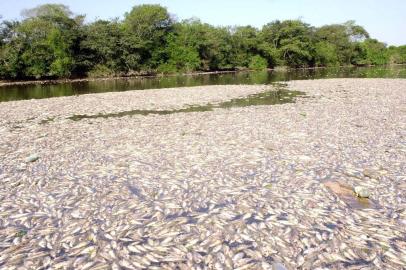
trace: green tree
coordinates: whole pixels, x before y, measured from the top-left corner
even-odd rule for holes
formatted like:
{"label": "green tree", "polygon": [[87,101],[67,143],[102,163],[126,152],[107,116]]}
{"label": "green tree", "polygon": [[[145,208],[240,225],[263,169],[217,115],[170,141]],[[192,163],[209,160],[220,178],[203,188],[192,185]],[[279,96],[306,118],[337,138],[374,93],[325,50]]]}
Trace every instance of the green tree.
{"label": "green tree", "polygon": [[232,59],[233,66],[237,67],[248,67],[251,61],[253,56],[259,54],[258,43],[258,30],[251,26],[242,26],[240,27],[236,27],[232,29],[232,45],[233,55]]}
{"label": "green tree", "polygon": [[356,25],[354,20],[351,20],[346,22],[342,25],[345,27],[346,32],[349,37],[351,41],[356,42],[361,42],[370,37],[368,32],[361,26],[360,25]]}
{"label": "green tree", "polygon": [[161,63],[162,56],[165,52],[166,40],[168,35],[172,28],[173,21],[170,16],[166,8],[159,5],[140,5],[134,7],[131,12],[125,14],[125,19],[123,24],[124,30],[123,45],[125,48],[125,52],[124,56],[128,70],[139,71],[142,69],[147,70],[155,69]]}
{"label": "green tree", "polygon": [[[349,21],[343,24],[338,24],[326,25],[316,29],[315,34],[316,39],[320,42],[324,42],[318,46],[323,45],[322,49],[319,46],[319,51],[326,53],[326,43],[331,44],[328,49],[331,53],[334,45],[335,50],[338,60],[339,64],[343,65],[347,65],[352,64],[356,61],[355,58],[359,58],[359,51],[358,44],[362,41],[369,37],[369,35],[363,27],[356,25],[354,21]],[[335,62],[335,59],[331,59],[326,62]],[[330,52],[329,55],[332,56]]]}
{"label": "green tree", "polygon": [[11,28],[12,32],[8,31],[8,36],[5,47],[2,54],[2,63],[7,66],[6,71],[12,77],[33,77],[37,78],[46,77],[69,77],[74,65],[73,50],[75,43],[77,43],[76,37],[77,30],[84,17],[70,17],[72,14],[66,6],[48,4],[29,10],[23,12],[25,19]]}
{"label": "green tree", "polygon": [[201,62],[199,52],[199,32],[194,27],[193,23],[191,24],[187,21],[182,23],[178,23],[174,25],[173,32],[169,34],[167,41],[168,42],[166,47],[165,54],[165,63],[162,63],[159,68],[159,71],[166,73],[176,72],[180,71],[189,72],[197,70],[201,68]]}
{"label": "green tree", "polygon": [[324,41],[320,41],[315,44],[315,61],[317,66],[334,66],[339,65],[339,61],[337,49],[335,45],[331,43]]}
{"label": "green tree", "polygon": [[264,26],[259,30],[251,26],[215,27],[194,18],[177,23],[169,14],[166,8],[159,5],[136,5],[125,15],[124,20],[98,20],[84,25],[84,16],[75,16],[67,6],[58,4],[46,4],[22,12],[23,20],[15,22],[5,21],[0,24],[0,78],[14,79],[37,78],[55,78],[75,76],[108,76],[176,72],[211,71],[215,70],[260,69],[281,65],[293,67],[380,64],[393,63],[406,63],[406,46],[390,47],[370,37],[366,30],[352,21],[315,28],[299,20],[274,21]]}
{"label": "green tree", "polygon": [[314,55],[312,28],[307,24],[299,20],[287,20],[285,21],[275,21],[268,24],[263,27],[261,33],[262,39],[270,46],[273,50],[277,52],[280,62],[277,64],[285,64],[291,67],[297,67],[312,66],[314,63],[313,53]]}
{"label": "green tree", "polygon": [[388,54],[390,63],[395,64],[406,64],[406,45],[402,45],[404,46],[397,46],[399,47],[394,46],[390,46],[388,49]]}
{"label": "green tree", "polygon": [[60,4],[44,4],[31,9],[26,9],[21,12],[23,17],[28,18],[47,18],[51,20],[55,20],[56,18],[64,20],[66,20],[66,18],[72,17],[73,13],[70,10],[68,6]]}
{"label": "green tree", "polygon": [[16,29],[20,23],[12,21],[3,21],[0,25],[0,78],[15,78],[22,77],[23,74],[21,73],[22,69],[21,56],[23,49],[21,45],[15,42],[13,38],[16,34]]}
{"label": "green tree", "polygon": [[206,46],[208,56],[207,60],[208,66],[210,70],[231,70],[235,68],[233,64],[232,43],[231,35],[229,27],[219,27],[217,28],[212,26],[206,30],[208,30],[206,34],[207,40],[207,48]]}
{"label": "green tree", "polygon": [[84,26],[82,30],[82,35],[80,43],[80,53],[77,58],[77,64],[79,67],[81,73],[89,73],[89,75],[98,77],[109,76],[127,72],[124,56],[124,49],[122,45],[123,31],[120,23],[116,20],[113,21],[99,20],[95,22]]}
{"label": "green tree", "polygon": [[251,56],[249,60],[250,60],[248,67],[253,70],[262,70],[267,68],[268,67],[268,63],[266,59],[258,55],[254,55],[256,56]]}
{"label": "green tree", "polygon": [[388,51],[385,44],[375,39],[367,39],[362,43],[361,44],[366,53],[366,60],[367,64],[374,65],[383,65],[389,62],[389,56]]}
{"label": "green tree", "polygon": [[223,27],[216,28],[208,24],[202,23],[198,20],[194,19],[189,19],[175,25],[174,30],[175,35],[178,37],[179,41],[196,51],[197,51],[200,59],[200,70],[222,70],[234,68],[233,64],[232,45],[231,34],[229,28]]}

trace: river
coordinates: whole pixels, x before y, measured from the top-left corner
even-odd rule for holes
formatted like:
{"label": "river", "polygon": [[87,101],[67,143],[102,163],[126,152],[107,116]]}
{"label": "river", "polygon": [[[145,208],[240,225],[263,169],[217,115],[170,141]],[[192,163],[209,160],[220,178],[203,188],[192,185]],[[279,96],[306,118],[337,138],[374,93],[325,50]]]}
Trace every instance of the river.
{"label": "river", "polygon": [[0,86],[0,102],[4,102],[16,100],[37,99],[64,96],[68,96],[93,93],[164,88],[206,85],[243,84],[267,84],[279,81],[330,78],[406,78],[406,65],[400,66],[353,67],[322,68],[312,69],[283,70],[279,71],[274,70],[268,71],[222,73],[214,74],[192,75],[183,75],[159,77],[123,78],[105,80],[81,81],[62,83],[14,85]]}

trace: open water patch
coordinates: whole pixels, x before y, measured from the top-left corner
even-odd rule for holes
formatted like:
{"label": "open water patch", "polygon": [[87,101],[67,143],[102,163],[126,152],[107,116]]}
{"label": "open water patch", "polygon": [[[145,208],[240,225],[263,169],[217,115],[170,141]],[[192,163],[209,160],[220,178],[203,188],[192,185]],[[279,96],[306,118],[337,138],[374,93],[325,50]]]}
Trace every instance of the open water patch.
{"label": "open water patch", "polygon": [[300,91],[294,91],[282,89],[281,90],[279,85],[279,89],[254,94],[241,98],[237,98],[227,101],[215,104],[197,105],[190,106],[186,108],[170,110],[139,110],[141,109],[111,113],[101,113],[93,115],[74,115],[67,118],[71,120],[76,121],[84,119],[107,118],[113,118],[129,116],[140,115],[146,116],[147,115],[166,115],[180,113],[203,112],[211,111],[222,108],[227,109],[237,107],[242,107],[266,105],[273,105],[289,103],[294,103],[296,97],[301,96],[301,97],[305,96],[305,93]]}

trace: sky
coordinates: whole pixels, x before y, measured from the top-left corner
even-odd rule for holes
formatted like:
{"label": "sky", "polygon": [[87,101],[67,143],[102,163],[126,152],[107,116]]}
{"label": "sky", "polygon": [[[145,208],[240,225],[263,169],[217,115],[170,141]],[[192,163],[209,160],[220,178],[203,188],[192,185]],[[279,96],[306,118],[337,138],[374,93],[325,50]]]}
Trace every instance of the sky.
{"label": "sky", "polygon": [[336,23],[342,23],[349,20],[355,20],[357,24],[364,26],[371,36],[390,45],[406,45],[406,0],[202,0],[198,1],[186,0],[69,0],[0,0],[0,15],[5,19],[20,19],[20,12],[24,9],[31,8],[44,3],[61,3],[69,6],[75,14],[86,14],[88,22],[98,19],[122,18],[125,12],[130,11],[133,6],[141,4],[160,4],[168,8],[169,12],[174,15],[180,20],[195,17],[199,18],[204,22],[217,26],[236,25],[250,25],[259,27],[274,20],[299,19],[314,26]]}

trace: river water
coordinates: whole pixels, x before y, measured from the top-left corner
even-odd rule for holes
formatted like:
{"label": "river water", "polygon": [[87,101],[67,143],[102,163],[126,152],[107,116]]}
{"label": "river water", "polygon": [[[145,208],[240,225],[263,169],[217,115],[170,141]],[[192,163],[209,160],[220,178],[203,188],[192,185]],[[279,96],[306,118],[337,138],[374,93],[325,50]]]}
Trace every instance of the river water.
{"label": "river water", "polygon": [[135,90],[163,88],[208,85],[241,84],[268,84],[273,82],[293,80],[331,78],[406,78],[406,65],[400,66],[355,67],[324,68],[312,69],[302,69],[283,71],[275,71],[239,72],[215,74],[193,75],[184,75],[160,77],[151,77],[102,80],[73,82],[49,84],[36,84],[22,85],[0,86],[0,102],[18,100],[48,98],[53,97],[77,95],[91,93],[96,93]]}

